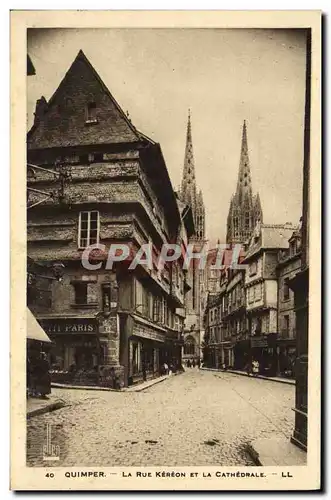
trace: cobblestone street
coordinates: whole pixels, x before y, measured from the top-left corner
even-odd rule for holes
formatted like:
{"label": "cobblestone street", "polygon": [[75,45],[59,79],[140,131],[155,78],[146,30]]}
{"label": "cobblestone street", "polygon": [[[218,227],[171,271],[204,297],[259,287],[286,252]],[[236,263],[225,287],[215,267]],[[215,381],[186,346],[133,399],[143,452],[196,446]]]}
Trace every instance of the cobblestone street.
{"label": "cobblestone street", "polygon": [[[254,465],[245,450],[248,443],[257,438],[281,434],[289,438],[293,429],[294,413],[291,409],[294,405],[294,386],[227,373],[219,373],[189,369],[184,374],[172,377],[141,392],[126,393],[57,389],[53,389],[52,393],[66,400],[69,406],[28,420],[28,466],[151,466],[216,465],[227,466]],[[46,426],[51,423],[52,444],[60,447],[60,461],[43,462],[42,447],[46,442]]]}

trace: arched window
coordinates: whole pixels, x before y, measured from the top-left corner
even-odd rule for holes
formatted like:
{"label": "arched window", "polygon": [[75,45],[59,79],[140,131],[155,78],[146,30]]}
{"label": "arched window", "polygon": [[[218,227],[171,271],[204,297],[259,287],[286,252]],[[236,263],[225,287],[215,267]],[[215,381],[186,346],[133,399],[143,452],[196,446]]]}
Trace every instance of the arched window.
{"label": "arched window", "polygon": [[195,347],[196,343],[194,338],[190,336],[185,339],[184,346],[184,354],[187,355],[194,355],[195,353]]}

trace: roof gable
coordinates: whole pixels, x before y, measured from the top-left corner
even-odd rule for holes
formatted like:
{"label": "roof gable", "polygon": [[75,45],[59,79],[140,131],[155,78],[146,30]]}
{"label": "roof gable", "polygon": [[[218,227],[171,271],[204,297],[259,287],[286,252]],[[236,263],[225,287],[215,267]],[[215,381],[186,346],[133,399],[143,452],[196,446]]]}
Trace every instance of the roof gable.
{"label": "roof gable", "polygon": [[289,239],[291,235],[296,228],[287,224],[282,225],[278,224],[273,225],[263,224],[256,227],[251,238],[250,243],[246,257],[246,259],[254,255],[262,249],[264,250],[283,249],[287,249],[289,246]]}
{"label": "roof gable", "polygon": [[[59,147],[136,142],[140,140],[140,134],[131,123],[84,54],[80,51],[55,92],[49,101],[47,109],[43,115],[38,117],[37,121],[28,134],[28,149],[40,149],[54,147]],[[95,103],[96,108],[95,112],[96,122],[86,123],[87,117],[87,107],[89,103]]]}

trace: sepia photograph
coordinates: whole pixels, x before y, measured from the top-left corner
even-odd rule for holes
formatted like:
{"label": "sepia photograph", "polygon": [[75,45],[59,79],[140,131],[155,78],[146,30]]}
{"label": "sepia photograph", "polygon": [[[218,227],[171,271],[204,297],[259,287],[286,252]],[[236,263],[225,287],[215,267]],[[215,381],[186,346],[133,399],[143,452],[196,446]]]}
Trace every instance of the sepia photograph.
{"label": "sepia photograph", "polygon": [[[320,334],[317,313],[314,334],[316,341],[313,362],[310,338],[313,306],[319,307],[319,294],[314,301],[309,269],[312,264],[310,247],[312,221],[319,237],[319,150],[312,165],[313,131],[319,136],[319,117],[314,118],[312,99],[319,99],[319,84],[312,91],[313,71],[319,81],[319,37],[309,23],[277,25],[271,26],[190,26],[97,26],[27,25],[25,53],[20,53],[26,66],[25,79],[25,132],[19,182],[26,199],[19,199],[23,223],[21,236],[26,252],[20,253],[22,306],[18,314],[25,326],[21,327],[20,375],[12,373],[22,396],[23,467],[27,474],[42,474],[44,489],[52,489],[57,479],[65,489],[87,489],[90,479],[111,490],[107,479],[130,482],[129,489],[151,489],[146,481],[176,481],[172,489],[236,489],[230,478],[243,480],[239,489],[251,489],[258,477],[263,489],[269,489],[268,480],[279,480],[279,489],[295,489],[293,466],[304,478],[310,455],[319,470]],[[319,12],[310,11],[316,27],[320,22]],[[316,413],[311,424],[312,400]],[[14,489],[21,489],[17,476]]]}

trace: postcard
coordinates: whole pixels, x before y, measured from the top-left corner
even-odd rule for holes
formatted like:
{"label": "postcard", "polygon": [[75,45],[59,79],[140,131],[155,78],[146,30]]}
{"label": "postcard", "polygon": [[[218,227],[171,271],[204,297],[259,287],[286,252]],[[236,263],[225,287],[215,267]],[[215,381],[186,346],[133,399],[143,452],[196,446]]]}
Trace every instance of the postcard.
{"label": "postcard", "polygon": [[229,490],[317,490],[321,488],[321,282],[321,12],[313,11],[30,11],[11,11],[11,251],[11,490]]}

